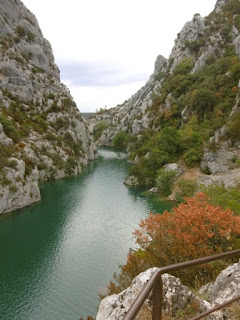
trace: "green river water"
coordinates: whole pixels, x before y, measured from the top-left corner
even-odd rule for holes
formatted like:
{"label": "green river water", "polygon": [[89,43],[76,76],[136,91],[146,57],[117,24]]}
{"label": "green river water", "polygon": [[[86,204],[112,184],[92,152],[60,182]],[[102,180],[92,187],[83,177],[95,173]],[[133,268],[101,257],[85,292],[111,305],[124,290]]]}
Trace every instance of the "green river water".
{"label": "green river water", "polygon": [[171,204],[157,201],[156,197],[142,196],[142,189],[126,187],[123,182],[127,174],[128,166],[125,153],[111,149],[99,148],[100,158],[89,165],[82,174],[78,176],[44,184],[41,188],[42,199],[39,203],[10,215],[0,217],[0,320],[78,320],[81,316],[96,315],[98,303],[98,292],[107,285],[112,278],[113,272],[118,271],[118,265],[125,262],[129,248],[135,246],[132,231],[137,228],[141,218],[147,217],[150,211],[162,212],[166,209],[170,209]]}

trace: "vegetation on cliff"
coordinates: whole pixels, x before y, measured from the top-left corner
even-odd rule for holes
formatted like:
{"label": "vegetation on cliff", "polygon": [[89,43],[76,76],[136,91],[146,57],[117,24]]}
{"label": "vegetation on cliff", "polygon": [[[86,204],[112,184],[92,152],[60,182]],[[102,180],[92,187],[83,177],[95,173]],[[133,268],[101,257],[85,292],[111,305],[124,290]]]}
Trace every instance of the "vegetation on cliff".
{"label": "vegetation on cliff", "polygon": [[[126,149],[133,164],[129,174],[138,178],[139,184],[154,186],[158,177],[158,171],[166,164],[180,161],[186,168],[199,167],[205,153],[209,151],[214,152],[223,146],[237,150],[240,139],[240,108],[239,99],[240,55],[239,43],[240,29],[240,3],[236,0],[217,1],[217,7],[208,17],[203,18],[196,14],[191,22],[187,23],[178,35],[169,60],[160,56],[158,63],[159,67],[150,78],[146,85],[142,88],[126,102],[109,111],[105,111],[106,119],[112,119],[107,128],[103,130],[99,143]],[[211,173],[208,167],[202,168],[204,173]]]}
{"label": "vegetation on cliff", "polygon": [[[209,143],[209,138],[213,136],[216,130],[227,124],[226,137],[231,140],[233,144],[240,141],[240,128],[239,113],[234,114],[230,123],[228,123],[231,110],[236,102],[236,97],[238,93],[238,83],[240,76],[240,63],[239,59],[235,54],[234,48],[228,46],[224,57],[209,59],[209,64],[204,68],[193,73],[191,73],[193,66],[190,59],[184,59],[175,69],[172,75],[168,75],[158,95],[154,95],[151,111],[154,115],[154,119],[152,125],[160,130],[147,129],[140,136],[131,136],[130,149],[130,158],[135,159],[137,155],[139,160],[131,169],[130,174],[137,176],[142,183],[154,184],[157,174],[157,170],[165,164],[176,161],[181,157],[189,168],[200,164],[203,154],[204,144],[213,150],[217,146]],[[189,115],[187,121],[183,123],[181,118],[181,114],[187,105]],[[161,107],[170,93],[171,106],[170,110]]]}

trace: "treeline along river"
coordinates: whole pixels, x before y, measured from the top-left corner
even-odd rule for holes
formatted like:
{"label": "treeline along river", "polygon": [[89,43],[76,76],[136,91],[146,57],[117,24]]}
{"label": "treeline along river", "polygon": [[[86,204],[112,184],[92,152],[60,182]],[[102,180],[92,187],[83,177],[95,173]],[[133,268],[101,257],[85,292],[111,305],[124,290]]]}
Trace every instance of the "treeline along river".
{"label": "treeline along river", "polygon": [[102,148],[98,150],[101,157],[88,166],[81,175],[53,182],[44,183],[41,188],[42,199],[39,203],[9,215],[0,218],[0,320],[78,320],[81,316],[96,315],[99,302],[98,297],[99,290],[107,285],[112,278],[113,273],[118,270],[118,265],[125,262],[129,248],[135,246],[132,231],[137,228],[141,218],[147,217],[150,211],[162,212],[172,206],[168,203],[157,201],[155,197],[142,196],[142,189],[124,186],[123,182],[128,170],[128,165],[126,161],[126,154],[112,149]]}

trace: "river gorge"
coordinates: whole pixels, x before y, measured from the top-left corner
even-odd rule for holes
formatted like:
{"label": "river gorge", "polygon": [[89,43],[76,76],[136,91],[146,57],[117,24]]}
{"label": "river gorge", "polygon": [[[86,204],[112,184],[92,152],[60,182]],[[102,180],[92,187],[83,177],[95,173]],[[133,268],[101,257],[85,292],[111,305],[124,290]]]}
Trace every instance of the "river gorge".
{"label": "river gorge", "polygon": [[126,154],[113,149],[99,148],[99,159],[91,162],[81,175],[57,181],[45,183],[41,187],[42,200],[33,206],[23,209],[13,214],[2,216],[0,220],[0,274],[1,292],[0,301],[1,319],[32,320],[77,320],[88,315],[96,315],[97,309],[99,303],[98,294],[110,281],[114,272],[118,270],[118,265],[125,262],[129,248],[135,246],[132,232],[138,225],[141,219],[147,216],[150,211],[162,212],[166,209],[170,209],[171,204],[159,201],[155,196],[144,196],[141,189],[133,187],[126,187],[123,182],[128,170]]}

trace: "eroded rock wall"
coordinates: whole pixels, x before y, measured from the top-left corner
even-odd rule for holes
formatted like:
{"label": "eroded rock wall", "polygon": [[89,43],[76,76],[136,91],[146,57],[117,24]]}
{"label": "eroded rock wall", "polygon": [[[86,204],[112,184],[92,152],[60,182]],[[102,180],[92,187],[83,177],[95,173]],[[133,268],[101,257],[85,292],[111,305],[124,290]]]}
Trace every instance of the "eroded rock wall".
{"label": "eroded rock wall", "polygon": [[1,0],[0,5],[0,146],[1,150],[0,159],[0,214],[15,210],[40,200],[40,194],[38,186],[39,182],[51,179],[58,179],[81,172],[83,167],[87,165],[89,160],[96,158],[96,148],[87,126],[71,96],[67,87],[61,83],[59,70],[55,63],[51,45],[43,36],[35,16],[18,0]]}

